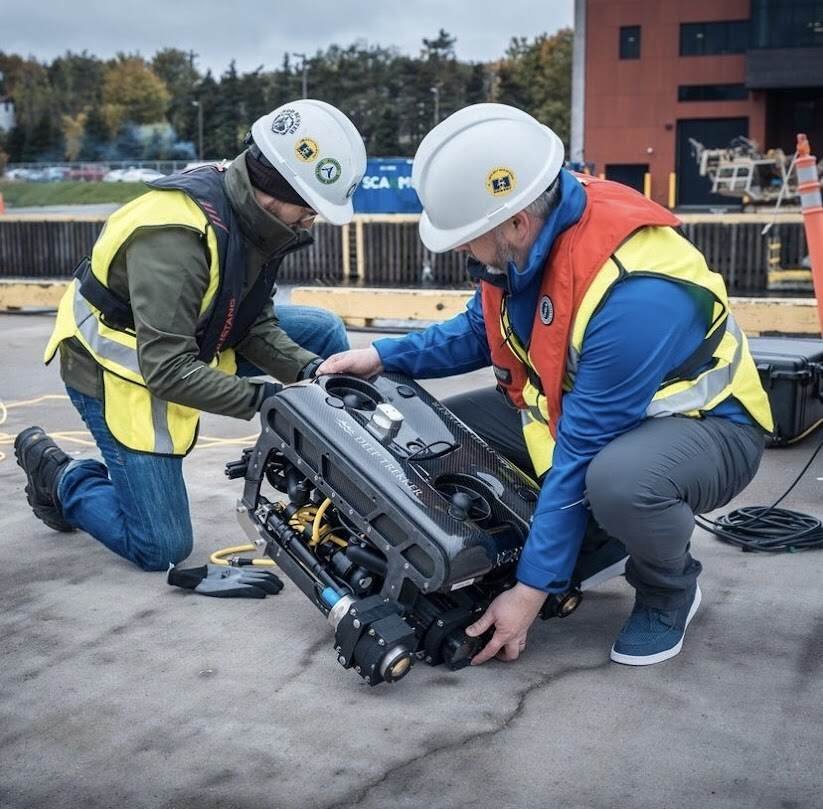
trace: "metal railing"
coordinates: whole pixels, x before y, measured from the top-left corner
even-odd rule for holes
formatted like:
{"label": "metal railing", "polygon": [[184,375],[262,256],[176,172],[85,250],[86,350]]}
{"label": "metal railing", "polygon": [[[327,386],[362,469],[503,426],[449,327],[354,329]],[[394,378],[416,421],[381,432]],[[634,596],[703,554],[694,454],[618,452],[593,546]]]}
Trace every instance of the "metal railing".
{"label": "metal railing", "polygon": [[[6,173],[13,170],[30,170],[39,171],[51,168],[84,169],[98,168],[101,173],[116,169],[145,168],[168,174],[183,170],[187,165],[202,162],[195,158],[184,160],[117,160],[95,161],[48,161],[8,163],[5,168]],[[218,162],[216,160],[207,162]]]}

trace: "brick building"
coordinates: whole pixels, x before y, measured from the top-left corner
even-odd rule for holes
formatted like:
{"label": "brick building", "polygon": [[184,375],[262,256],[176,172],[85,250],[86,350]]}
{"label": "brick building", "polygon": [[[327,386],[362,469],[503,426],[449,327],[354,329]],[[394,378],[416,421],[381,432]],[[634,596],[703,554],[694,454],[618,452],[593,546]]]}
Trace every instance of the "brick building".
{"label": "brick building", "polygon": [[778,147],[793,153],[796,132],[807,132],[817,155],[823,154],[823,2],[818,0],[575,0],[575,29],[571,159],[594,162],[597,172],[642,189],[644,174],[651,174],[651,197],[665,205],[669,198],[669,173],[676,172],[678,206],[729,203],[712,197],[707,179],[700,177],[688,143],[692,137],[710,148],[726,146],[736,135],[746,135],[764,148]]}

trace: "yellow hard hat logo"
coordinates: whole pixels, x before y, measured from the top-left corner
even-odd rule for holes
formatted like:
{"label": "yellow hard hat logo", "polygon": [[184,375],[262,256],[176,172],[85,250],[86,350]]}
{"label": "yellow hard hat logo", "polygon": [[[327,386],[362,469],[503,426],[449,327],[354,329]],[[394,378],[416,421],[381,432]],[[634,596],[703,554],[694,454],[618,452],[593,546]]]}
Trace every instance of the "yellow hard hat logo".
{"label": "yellow hard hat logo", "polygon": [[317,158],[319,151],[318,145],[312,138],[303,138],[296,144],[295,149],[296,155],[298,159],[304,162],[312,162]]}
{"label": "yellow hard hat logo", "polygon": [[498,196],[505,195],[513,191],[515,187],[515,179],[514,174],[510,169],[504,168],[496,168],[489,173],[486,182],[487,190],[494,196]]}

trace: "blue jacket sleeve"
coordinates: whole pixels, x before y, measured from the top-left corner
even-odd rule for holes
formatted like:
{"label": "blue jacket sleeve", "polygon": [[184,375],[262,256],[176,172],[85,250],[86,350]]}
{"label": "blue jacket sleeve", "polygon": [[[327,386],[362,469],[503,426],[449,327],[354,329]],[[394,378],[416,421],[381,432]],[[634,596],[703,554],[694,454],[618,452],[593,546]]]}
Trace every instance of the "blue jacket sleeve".
{"label": "blue jacket sleeve", "polygon": [[651,400],[667,373],[687,359],[701,343],[707,326],[699,302],[683,286],[666,280],[640,277],[626,279],[616,286],[605,304],[588,325],[573,389],[563,397],[552,467],[543,484],[517,573],[518,581],[546,592],[561,592],[568,587],[590,514],[584,501],[585,478],[589,463],[604,446],[640,423]]}
{"label": "blue jacket sleeve", "polygon": [[410,333],[400,338],[386,338],[375,341],[374,345],[387,371],[403,373],[413,378],[434,378],[469,372],[491,364],[479,293],[478,291],[469,302],[465,311],[445,322],[433,325],[420,332]]}

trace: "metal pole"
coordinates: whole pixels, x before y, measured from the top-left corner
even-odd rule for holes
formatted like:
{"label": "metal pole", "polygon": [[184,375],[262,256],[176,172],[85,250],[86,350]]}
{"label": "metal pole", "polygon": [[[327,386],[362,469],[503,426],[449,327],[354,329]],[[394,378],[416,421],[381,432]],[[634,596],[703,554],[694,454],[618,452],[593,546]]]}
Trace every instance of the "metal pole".
{"label": "metal pole", "polygon": [[192,101],[192,105],[197,108],[198,122],[198,152],[199,160],[203,161],[203,112],[202,103],[199,101]]}
{"label": "metal pole", "polygon": [[204,156],[203,153],[203,108],[202,103],[198,103],[198,131],[199,153],[199,158],[202,162]]}
{"label": "metal pole", "polygon": [[305,100],[308,96],[307,72],[308,68],[307,55],[304,53],[292,52],[293,56],[301,58],[302,78],[302,96]]}

